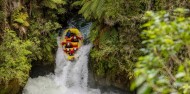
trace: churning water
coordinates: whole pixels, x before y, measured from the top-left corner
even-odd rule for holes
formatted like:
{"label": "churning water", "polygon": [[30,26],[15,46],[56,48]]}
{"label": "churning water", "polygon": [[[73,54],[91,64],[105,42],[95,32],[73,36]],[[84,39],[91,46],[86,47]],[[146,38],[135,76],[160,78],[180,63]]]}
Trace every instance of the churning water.
{"label": "churning water", "polygon": [[[77,52],[75,55],[75,57],[77,57],[76,61],[71,62],[71,61],[66,60],[64,53],[60,44],[60,37],[58,37],[57,40],[58,47],[56,55],[56,62],[55,74],[51,74],[44,76],[40,76],[36,78],[29,78],[27,83],[23,90],[22,94],[101,94],[101,91],[98,89],[93,89],[88,87],[88,55],[90,50],[92,46],[92,44],[88,43],[87,45],[88,41],[86,41],[86,44],[81,47]],[[88,23],[81,27],[81,24],[86,21],[83,19],[78,21],[74,21],[72,20],[68,23],[70,27],[77,26],[82,33],[84,39],[87,39],[88,34],[89,34],[91,23]],[[103,94],[126,94],[124,93],[116,93],[111,91],[113,90],[111,90],[107,92],[103,92]],[[79,23],[77,24],[76,22],[77,22]]]}
{"label": "churning water", "polygon": [[[78,58],[76,60],[72,62],[67,60],[65,56],[61,46],[60,45],[60,39],[59,37],[57,38],[58,46],[56,57],[56,63],[55,74],[50,74],[46,76],[40,76],[37,78],[29,78],[29,79],[23,91],[23,94],[99,94],[101,93],[99,89],[96,89],[88,88],[88,55],[90,50],[92,46],[92,44],[83,45],[77,52],[74,56]],[[88,34],[90,25],[90,24],[85,27],[80,29],[81,30],[84,37],[85,39]]]}
{"label": "churning water", "polygon": [[74,62],[68,61],[65,59],[62,48],[59,45],[58,51],[57,49],[56,64],[55,75],[53,74],[48,75],[44,77],[41,76],[37,78],[32,79],[30,78],[27,83],[23,91],[23,94],[100,94],[100,90],[96,89],[91,89],[87,87],[88,79],[88,69],[87,65],[88,61],[88,54],[90,49],[92,45],[90,44],[82,46],[76,54],[78,57],[79,58],[75,61]]}

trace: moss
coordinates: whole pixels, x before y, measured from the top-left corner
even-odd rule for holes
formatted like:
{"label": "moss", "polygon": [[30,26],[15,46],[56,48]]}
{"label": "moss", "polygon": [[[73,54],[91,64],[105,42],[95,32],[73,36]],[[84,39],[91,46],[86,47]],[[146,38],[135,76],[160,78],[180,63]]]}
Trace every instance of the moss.
{"label": "moss", "polygon": [[1,82],[0,87],[0,94],[18,94],[20,90],[20,89],[23,87],[19,85],[19,80],[15,78],[11,80],[10,80],[7,85],[6,85],[4,81]]}

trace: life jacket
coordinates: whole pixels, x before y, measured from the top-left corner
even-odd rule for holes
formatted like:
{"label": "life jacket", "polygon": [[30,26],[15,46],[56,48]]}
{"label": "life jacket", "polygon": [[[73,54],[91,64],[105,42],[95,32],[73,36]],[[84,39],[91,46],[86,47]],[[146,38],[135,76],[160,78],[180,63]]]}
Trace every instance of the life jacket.
{"label": "life jacket", "polygon": [[74,50],[73,48],[70,48],[69,54],[72,55],[73,55],[75,51]]}
{"label": "life jacket", "polygon": [[78,42],[71,42],[73,47],[78,47]]}
{"label": "life jacket", "polygon": [[67,44],[65,43],[71,42],[71,39],[73,38],[69,37],[71,38],[65,37],[64,41],[60,44],[63,45]]}
{"label": "life jacket", "polygon": [[80,39],[81,41],[81,37],[76,36],[72,36],[71,39],[72,42],[79,42]]}
{"label": "life jacket", "polygon": [[72,42],[78,42],[79,41],[77,37],[76,36],[72,36],[71,39]]}
{"label": "life jacket", "polygon": [[72,40],[71,36],[70,38],[66,38],[66,42],[71,42],[71,38]]}

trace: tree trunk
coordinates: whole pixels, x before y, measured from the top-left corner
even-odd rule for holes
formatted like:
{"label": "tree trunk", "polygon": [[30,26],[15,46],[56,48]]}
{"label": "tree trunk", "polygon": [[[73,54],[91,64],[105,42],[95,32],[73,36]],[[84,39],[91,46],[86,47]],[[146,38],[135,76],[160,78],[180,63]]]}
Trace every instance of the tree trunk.
{"label": "tree trunk", "polygon": [[6,30],[5,29],[7,26],[7,0],[2,0],[2,10],[4,14],[4,17],[2,25],[2,30]]}

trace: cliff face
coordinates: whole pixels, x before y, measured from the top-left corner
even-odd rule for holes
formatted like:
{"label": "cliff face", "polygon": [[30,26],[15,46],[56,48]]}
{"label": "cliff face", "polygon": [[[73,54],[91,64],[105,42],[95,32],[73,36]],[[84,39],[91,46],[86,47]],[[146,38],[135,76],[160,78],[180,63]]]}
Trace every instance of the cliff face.
{"label": "cliff face", "polygon": [[[91,66],[90,67],[93,72],[95,79],[96,82],[101,85],[106,86],[113,86],[129,91],[130,84],[133,77],[133,73],[132,71],[134,63],[135,62],[137,57],[137,56],[141,53],[137,50],[138,46],[134,44],[138,44],[138,40],[139,41],[141,40],[137,38],[138,34],[129,33],[125,32],[119,32],[115,29],[111,31],[100,32],[102,33],[97,37],[99,37],[96,41],[94,46],[91,50],[90,56],[91,62],[89,62]],[[131,41],[125,41],[122,39],[135,39]]]}
{"label": "cliff face", "polygon": [[[59,14],[60,15],[64,15],[63,6],[65,5],[65,1],[59,2],[60,3],[50,1],[48,2],[45,0],[8,0],[0,0],[0,24],[2,24],[0,27],[0,56],[1,54],[0,61],[0,94],[17,94],[22,88],[25,84],[29,76],[31,68],[31,62],[42,63],[41,65],[49,65],[47,64],[54,65],[54,57],[56,45],[56,29],[62,26],[58,23],[58,12],[57,8],[62,9]],[[52,4],[49,7],[48,4]]]}
{"label": "cliff face", "polygon": [[[165,0],[159,1],[154,0],[144,1],[129,0],[125,1],[121,0],[117,2],[105,1],[106,2],[100,1],[101,5],[94,7],[98,1],[96,3],[92,1],[87,3],[83,3],[83,8],[78,12],[88,19],[93,19],[93,23],[90,34],[90,38],[94,45],[95,46],[91,49],[90,58],[90,63],[91,67],[90,67],[94,74],[95,80],[98,84],[109,86],[113,86],[127,90],[129,90],[129,87],[134,77],[133,69],[136,62],[139,56],[142,56],[142,52],[139,50],[144,46],[141,44],[142,40],[139,35],[141,33],[141,29],[143,29],[139,27],[145,22],[142,19],[145,11],[150,10],[171,10],[182,6],[188,8],[189,6],[187,1],[183,0],[179,3],[178,1]],[[113,5],[110,9],[109,5]],[[103,8],[98,10],[99,7]],[[118,10],[116,11],[113,10]]]}

